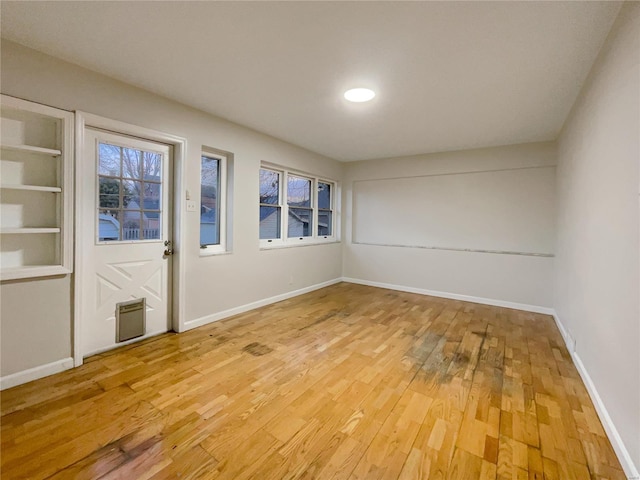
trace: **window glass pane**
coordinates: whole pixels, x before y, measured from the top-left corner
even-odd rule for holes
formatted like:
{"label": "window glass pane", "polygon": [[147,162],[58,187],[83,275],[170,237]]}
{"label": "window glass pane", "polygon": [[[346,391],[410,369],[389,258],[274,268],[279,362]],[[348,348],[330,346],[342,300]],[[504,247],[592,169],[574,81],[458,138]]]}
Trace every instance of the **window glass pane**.
{"label": "window glass pane", "polygon": [[326,183],[322,182],[318,182],[318,208],[323,209],[331,209],[331,184]]}
{"label": "window glass pane", "polygon": [[143,226],[141,234],[144,239],[160,239],[160,212],[156,211],[144,211],[142,216]]}
{"label": "window glass pane", "polygon": [[99,207],[102,208],[118,209],[120,205],[120,195],[105,195],[101,194],[99,197]]}
{"label": "window glass pane", "polygon": [[280,207],[274,207],[260,206],[260,239],[276,239],[281,237],[280,224],[281,226],[281,211]]}
{"label": "window glass pane", "polygon": [[121,212],[116,210],[98,210],[98,231],[99,241],[119,241],[120,239]]}
{"label": "window glass pane", "polygon": [[99,177],[99,194],[112,195],[119,195],[120,191],[120,180],[117,178]]}
{"label": "window glass pane", "polygon": [[127,180],[123,180],[122,184],[123,188],[123,208],[131,210],[138,210],[142,209],[142,182],[138,181]]}
{"label": "window glass pane", "polygon": [[145,182],[143,187],[144,191],[142,208],[147,209],[160,210],[161,200],[161,184],[155,183],[147,183]]}
{"label": "window glass pane", "polygon": [[299,208],[289,208],[288,223],[288,237],[303,237],[312,235],[312,210]]}
{"label": "window glass pane", "polygon": [[260,172],[260,203],[265,204],[279,204],[279,181],[280,173],[261,169]]}
{"label": "window glass pane", "polygon": [[200,223],[200,245],[216,245],[220,243],[220,229],[218,199],[218,193],[220,190],[220,159],[201,156],[201,203],[200,210],[201,214]]}
{"label": "window glass pane", "polygon": [[105,208],[119,208],[120,204],[120,180],[112,178],[99,177],[99,206]]}
{"label": "window glass pane", "polygon": [[123,177],[130,178],[141,179],[141,161],[142,153],[141,151],[129,148],[122,148],[122,157]]}
{"label": "window glass pane", "polygon": [[141,232],[141,216],[142,212],[138,211],[124,211],[123,214],[123,240],[139,240],[143,239]]}
{"label": "window glass pane", "polygon": [[325,210],[320,210],[318,213],[318,236],[332,236],[332,212]]}
{"label": "window glass pane", "polygon": [[287,201],[290,206],[300,206],[311,207],[311,180],[291,175],[287,176]]}
{"label": "window glass pane", "polygon": [[200,226],[200,245],[215,245],[219,244],[218,231],[216,223],[212,221],[208,218],[202,218]]}
{"label": "window glass pane", "polygon": [[201,183],[202,186],[207,186],[216,188],[218,184],[219,177],[218,173],[220,160],[216,158],[211,158],[204,156],[202,158]]}
{"label": "window glass pane", "polygon": [[100,143],[98,149],[98,173],[102,175],[114,176],[118,177],[121,176],[121,147],[108,144]]}
{"label": "window glass pane", "polygon": [[144,151],[146,152],[142,152],[142,160],[143,180],[150,180],[160,182],[162,178],[162,157],[160,154],[152,152],[148,152]]}

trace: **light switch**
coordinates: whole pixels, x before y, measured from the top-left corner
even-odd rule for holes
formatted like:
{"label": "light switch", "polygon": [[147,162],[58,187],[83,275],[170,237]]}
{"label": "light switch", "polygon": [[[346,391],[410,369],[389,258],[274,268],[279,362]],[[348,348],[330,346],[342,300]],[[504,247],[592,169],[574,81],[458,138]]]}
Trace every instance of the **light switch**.
{"label": "light switch", "polygon": [[186,204],[186,208],[188,212],[196,212],[197,210],[197,205],[196,201],[187,201]]}

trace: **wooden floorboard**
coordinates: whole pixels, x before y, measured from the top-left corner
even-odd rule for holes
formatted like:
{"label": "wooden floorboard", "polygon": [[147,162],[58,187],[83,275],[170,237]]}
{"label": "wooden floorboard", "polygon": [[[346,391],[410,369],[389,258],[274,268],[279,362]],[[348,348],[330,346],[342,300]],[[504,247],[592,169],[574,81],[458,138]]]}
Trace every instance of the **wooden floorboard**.
{"label": "wooden floorboard", "polygon": [[166,334],[87,359],[81,367],[1,392],[1,474],[3,479],[313,479],[507,479],[612,480],[625,478],[586,390],[551,317],[521,311],[342,283],[180,334]]}

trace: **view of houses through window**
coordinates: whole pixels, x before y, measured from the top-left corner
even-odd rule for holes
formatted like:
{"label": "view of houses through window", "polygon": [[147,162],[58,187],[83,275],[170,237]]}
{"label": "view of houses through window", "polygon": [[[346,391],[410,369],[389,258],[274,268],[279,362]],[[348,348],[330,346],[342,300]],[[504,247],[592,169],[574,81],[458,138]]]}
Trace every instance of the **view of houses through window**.
{"label": "view of houses through window", "polygon": [[318,236],[333,236],[333,226],[332,185],[333,184],[319,181],[318,184]]}
{"label": "view of houses through window", "polygon": [[104,143],[98,143],[98,240],[102,242],[125,241],[159,240],[161,234],[162,154]]}
{"label": "view of houses through window", "polygon": [[[291,173],[287,171],[261,167],[260,172],[259,202],[260,216],[260,240],[268,244],[279,241],[283,243],[289,241],[293,243],[299,240],[323,240],[333,236],[334,231],[333,224],[334,219],[333,210],[334,184],[314,177]],[[286,237],[282,235],[286,231]]]}
{"label": "view of houses through window", "polygon": [[260,239],[276,239],[281,237],[281,216],[280,195],[280,181],[281,173],[275,171],[264,169],[260,169],[260,190],[259,194],[260,210]]}
{"label": "view of houses through window", "polygon": [[313,210],[311,200],[311,188],[312,180],[288,174],[287,183],[288,224],[288,237],[307,237],[313,235]]}

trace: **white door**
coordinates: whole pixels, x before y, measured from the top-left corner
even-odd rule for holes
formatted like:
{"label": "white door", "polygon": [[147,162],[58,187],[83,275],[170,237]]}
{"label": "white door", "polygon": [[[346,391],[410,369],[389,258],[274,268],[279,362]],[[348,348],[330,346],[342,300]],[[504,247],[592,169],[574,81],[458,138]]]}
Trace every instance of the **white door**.
{"label": "white door", "polygon": [[82,246],[81,274],[81,309],[82,355],[86,356],[118,346],[116,335],[116,304],[136,299],[146,298],[146,326],[144,337],[168,331],[171,327],[171,198],[172,172],[170,147],[163,144],[87,128],[85,132],[83,163],[84,176],[81,189],[82,201],[78,212]]}

